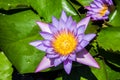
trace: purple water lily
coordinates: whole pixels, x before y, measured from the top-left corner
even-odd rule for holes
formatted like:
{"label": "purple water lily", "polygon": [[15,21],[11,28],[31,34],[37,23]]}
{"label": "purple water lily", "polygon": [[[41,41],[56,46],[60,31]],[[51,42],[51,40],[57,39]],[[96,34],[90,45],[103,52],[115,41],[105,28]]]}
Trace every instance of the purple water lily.
{"label": "purple water lily", "polygon": [[104,20],[108,19],[108,15],[110,14],[110,6],[114,5],[113,4],[112,0],[95,0],[89,5],[91,6],[87,6],[86,9],[88,9],[87,16],[89,16],[93,19],[91,20]]}
{"label": "purple water lily", "polygon": [[97,34],[89,34],[85,35],[84,33],[89,22],[90,18],[91,17],[87,17],[78,23],[78,24],[74,21],[73,21],[71,16],[69,17],[67,17],[65,12],[63,10],[61,17],[59,21],[54,17],[52,18],[52,22],[51,24],[47,24],[42,22],[37,22],[37,23],[40,27],[42,31],[41,30],[40,34],[44,39],[45,40],[41,40],[35,41],[30,43],[31,45],[36,47],[38,49],[46,52],[46,54],[42,60],[41,61],[35,72],[38,72],[45,69],[50,67],[57,66],[62,63],[63,63],[65,71],[69,74],[71,71],[72,66],[72,62],[75,61],[79,63],[94,67],[99,68],[99,65],[97,63],[85,48],[89,43],[96,35]]}

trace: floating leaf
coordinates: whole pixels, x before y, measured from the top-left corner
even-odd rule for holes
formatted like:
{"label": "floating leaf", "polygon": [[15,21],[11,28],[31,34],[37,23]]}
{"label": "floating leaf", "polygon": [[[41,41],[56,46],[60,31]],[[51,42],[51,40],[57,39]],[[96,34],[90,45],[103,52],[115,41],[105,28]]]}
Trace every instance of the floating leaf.
{"label": "floating leaf", "polygon": [[99,34],[97,40],[98,43],[100,47],[105,48],[103,49],[107,50],[120,51],[120,28],[116,27],[110,27],[106,28],[103,28]]}
{"label": "floating leaf", "polygon": [[[109,24],[113,26],[114,27],[120,27],[119,20],[120,22],[120,17],[119,19],[120,15],[120,1],[118,0],[116,0],[116,5],[117,3],[116,8],[116,9],[113,13],[110,18]],[[113,5],[113,7],[114,7],[114,6]]]}
{"label": "floating leaf", "polygon": [[87,34],[92,33],[97,33],[97,31],[99,28],[99,26],[94,24],[90,21],[85,33]]}
{"label": "floating leaf", "polygon": [[120,73],[120,72],[115,71],[113,70],[108,66],[106,66],[106,68],[108,79],[106,80],[120,80],[120,75],[119,77]]}
{"label": "floating leaf", "polygon": [[7,10],[8,10],[16,8],[25,7],[29,6],[28,1],[29,0],[0,0],[0,8]]}
{"label": "floating leaf", "polygon": [[91,69],[92,73],[93,71],[94,76],[96,76],[97,80],[107,80],[107,77],[105,64],[103,60],[98,58],[96,58],[96,60],[98,63],[100,67],[100,69],[92,68]]}
{"label": "floating leaf", "polygon": [[89,6],[90,4],[93,0],[77,0],[81,5],[85,6]]}
{"label": "floating leaf", "polygon": [[51,19],[53,15],[54,16],[58,18],[59,18],[62,11],[63,10],[64,10],[69,14],[70,14],[76,18],[76,20],[79,19],[79,16],[74,9],[68,2],[67,0],[57,0],[53,1],[49,0],[30,0],[30,3],[34,10],[36,10],[41,18],[45,20],[44,21],[49,22],[53,19]]}
{"label": "floating leaf", "polygon": [[39,20],[39,17],[32,12],[33,11],[28,10],[28,11],[21,12],[11,15],[2,15],[1,13],[0,18],[0,45],[1,49],[5,52],[6,56],[9,58],[12,63],[17,69],[20,73],[25,73],[34,72],[36,67],[37,67],[40,61],[43,57],[46,54],[29,45],[30,42],[33,41],[41,39],[40,35],[39,34],[39,30],[40,32],[38,25],[37,27],[36,21]]}
{"label": "floating leaf", "polygon": [[120,56],[119,52],[106,51],[102,49],[99,49],[99,51],[100,55],[104,57],[108,63],[109,63],[114,66],[118,68],[120,68],[120,61],[119,63],[120,59],[119,60]]}
{"label": "floating leaf", "polygon": [[12,65],[5,55],[4,54],[3,52],[0,52],[0,80],[12,80],[12,74],[13,70]]}

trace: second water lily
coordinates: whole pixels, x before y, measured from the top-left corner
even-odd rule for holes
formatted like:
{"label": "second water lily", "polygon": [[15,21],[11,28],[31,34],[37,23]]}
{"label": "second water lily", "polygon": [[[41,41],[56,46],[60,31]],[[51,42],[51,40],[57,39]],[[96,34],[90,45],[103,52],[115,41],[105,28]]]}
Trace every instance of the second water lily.
{"label": "second water lily", "polygon": [[95,0],[89,5],[91,6],[87,6],[86,9],[88,9],[87,16],[89,16],[93,19],[91,20],[103,20],[108,19],[108,15],[110,14],[110,6],[113,6],[113,4],[112,0]]}

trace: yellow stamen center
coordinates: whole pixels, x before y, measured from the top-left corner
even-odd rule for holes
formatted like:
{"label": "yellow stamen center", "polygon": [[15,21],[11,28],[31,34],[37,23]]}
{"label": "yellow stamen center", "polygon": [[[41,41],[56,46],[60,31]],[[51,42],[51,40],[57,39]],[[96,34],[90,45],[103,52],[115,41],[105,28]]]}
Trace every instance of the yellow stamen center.
{"label": "yellow stamen center", "polygon": [[55,51],[61,55],[65,56],[69,54],[75,50],[77,45],[77,41],[75,37],[72,33],[63,31],[64,32],[58,33],[60,34],[55,35],[55,39],[52,41],[52,45]]}
{"label": "yellow stamen center", "polygon": [[99,11],[99,15],[102,16],[104,16],[106,13],[108,9],[108,6],[107,5],[103,5],[103,8]]}

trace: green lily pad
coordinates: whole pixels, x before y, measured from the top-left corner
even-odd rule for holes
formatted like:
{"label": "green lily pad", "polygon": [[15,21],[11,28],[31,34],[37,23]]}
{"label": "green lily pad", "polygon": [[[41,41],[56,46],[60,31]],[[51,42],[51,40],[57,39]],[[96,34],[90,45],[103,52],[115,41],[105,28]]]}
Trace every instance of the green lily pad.
{"label": "green lily pad", "polygon": [[3,52],[0,52],[0,80],[12,80],[12,74],[13,70],[12,65]]}
{"label": "green lily pad", "polygon": [[120,51],[120,28],[116,27],[106,27],[108,28],[103,28],[99,34],[98,33],[97,41],[100,47],[101,47],[106,50]]}
{"label": "green lily pad", "polygon": [[46,54],[29,45],[29,43],[32,41],[39,40],[41,39],[41,35],[40,37],[39,32],[40,30],[36,23],[37,20],[40,20],[38,16],[34,14],[31,10],[27,10],[29,11],[25,11],[11,15],[2,15],[1,13],[0,18],[0,46],[1,48],[4,52],[8,58],[20,73],[27,73],[34,72],[40,61],[43,57]]}

